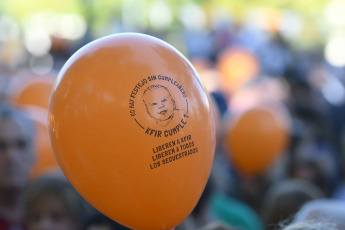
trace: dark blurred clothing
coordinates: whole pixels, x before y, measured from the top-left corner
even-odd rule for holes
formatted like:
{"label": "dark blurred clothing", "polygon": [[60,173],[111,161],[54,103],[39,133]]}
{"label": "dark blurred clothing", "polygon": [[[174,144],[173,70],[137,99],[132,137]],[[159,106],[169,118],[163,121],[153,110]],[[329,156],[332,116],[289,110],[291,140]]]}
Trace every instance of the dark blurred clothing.
{"label": "dark blurred clothing", "polygon": [[11,223],[5,220],[0,217],[0,230],[24,230],[24,226],[22,224],[18,225],[11,224]]}

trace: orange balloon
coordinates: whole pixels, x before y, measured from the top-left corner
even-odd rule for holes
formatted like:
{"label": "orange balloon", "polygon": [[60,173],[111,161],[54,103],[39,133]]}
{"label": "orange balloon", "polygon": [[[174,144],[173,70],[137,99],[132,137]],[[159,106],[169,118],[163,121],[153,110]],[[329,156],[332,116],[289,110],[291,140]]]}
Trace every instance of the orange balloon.
{"label": "orange balloon", "polygon": [[225,92],[233,92],[239,89],[246,83],[256,77],[260,70],[259,64],[255,55],[243,48],[237,47],[235,48],[229,48],[222,52],[218,60],[217,66],[222,78],[221,79]]}
{"label": "orange balloon", "polygon": [[288,142],[288,124],[284,115],[272,107],[273,108],[257,108],[251,109],[239,115],[235,119],[226,132],[225,142],[229,151],[229,156],[233,164],[241,173],[249,175],[257,175],[265,172],[284,151]]}
{"label": "orange balloon", "polygon": [[47,110],[48,108],[49,100],[51,92],[55,79],[49,76],[37,76],[28,78],[21,79],[24,81],[14,87],[13,91],[10,96],[13,102],[20,106],[27,105],[39,106]]}
{"label": "orange balloon", "polygon": [[33,179],[37,178],[43,174],[52,171],[59,170],[60,168],[57,162],[53,151],[50,143],[48,127],[47,121],[48,111],[39,107],[35,106],[24,106],[23,108],[34,122],[36,127],[35,133],[36,161],[31,172],[31,176]]}
{"label": "orange balloon", "polygon": [[208,179],[214,155],[215,143],[214,119],[211,115],[210,100],[196,72],[186,58],[170,45],[158,39],[145,35],[129,33],[110,36],[95,41],[83,47],[70,58],[60,72],[52,93],[49,110],[49,122],[52,145],[60,165],[66,176],[79,192],[96,208],[111,218],[124,225],[134,229],[172,229],[184,220],[191,212],[199,200]]}

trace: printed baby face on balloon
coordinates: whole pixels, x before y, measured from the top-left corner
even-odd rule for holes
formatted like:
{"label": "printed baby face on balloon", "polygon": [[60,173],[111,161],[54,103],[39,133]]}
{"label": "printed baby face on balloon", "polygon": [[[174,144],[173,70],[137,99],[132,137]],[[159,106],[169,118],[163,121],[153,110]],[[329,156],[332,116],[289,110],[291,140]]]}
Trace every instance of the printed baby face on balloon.
{"label": "printed baby face on balloon", "polygon": [[151,85],[144,91],[143,96],[143,100],[145,104],[147,111],[148,115],[158,121],[166,121],[172,119],[174,115],[174,111],[176,108],[175,102],[169,91],[165,86],[159,85]]}

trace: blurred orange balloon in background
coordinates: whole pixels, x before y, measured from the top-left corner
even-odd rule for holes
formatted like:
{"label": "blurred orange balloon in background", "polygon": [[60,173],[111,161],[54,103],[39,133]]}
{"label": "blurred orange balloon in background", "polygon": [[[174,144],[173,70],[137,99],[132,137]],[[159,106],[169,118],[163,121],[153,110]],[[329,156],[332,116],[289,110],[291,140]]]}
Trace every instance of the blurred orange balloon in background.
{"label": "blurred orange balloon in background", "polygon": [[229,158],[237,170],[243,174],[250,175],[260,175],[270,168],[270,167],[284,151],[287,146],[289,138],[289,126],[290,128],[289,118],[286,112],[283,108],[276,105],[265,106],[261,105],[238,114],[232,117],[231,124],[227,127],[225,139],[225,143],[228,150]]}
{"label": "blurred orange balloon in background", "polygon": [[48,109],[49,100],[51,92],[55,79],[55,78],[48,76],[34,76],[30,77],[24,77],[14,85],[11,93],[10,91],[10,99],[16,104],[20,106],[26,105],[30,105],[39,106],[43,108]]}
{"label": "blurred orange balloon in background", "polygon": [[53,151],[50,143],[48,127],[47,120],[48,114],[47,110],[41,108],[36,106],[24,106],[23,109],[30,117],[34,122],[36,128],[35,135],[36,161],[31,172],[31,176],[33,179],[37,178],[43,174],[47,172],[52,171],[59,170],[60,168],[57,162]]}
{"label": "blurred orange balloon in background", "polygon": [[66,176],[79,192],[96,208],[111,218],[124,225],[134,229],[172,229],[184,220],[191,212],[199,200],[208,179],[212,165],[215,146],[215,138],[214,117],[211,113],[210,100],[199,77],[187,59],[174,48],[161,40],[145,35],[128,33],[109,36],[95,41],[83,47],[71,57],[62,69],[58,77],[51,97],[49,111],[49,124],[52,144],[59,163]]}
{"label": "blurred orange balloon in background", "polygon": [[239,47],[231,47],[222,52],[219,57],[217,65],[218,69],[221,74],[221,79],[224,89],[228,93],[232,93],[239,89],[246,83],[255,78],[258,74],[260,70],[259,64],[256,56],[249,51],[243,48]]}

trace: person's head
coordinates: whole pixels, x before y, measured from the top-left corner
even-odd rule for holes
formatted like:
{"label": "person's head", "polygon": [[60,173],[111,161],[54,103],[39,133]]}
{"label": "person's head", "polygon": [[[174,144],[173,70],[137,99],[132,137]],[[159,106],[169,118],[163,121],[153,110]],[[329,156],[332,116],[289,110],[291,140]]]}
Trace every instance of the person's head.
{"label": "person's head", "polygon": [[144,91],[143,96],[143,100],[145,104],[148,114],[153,118],[160,121],[164,121],[169,119],[172,118],[174,111],[176,108],[175,102],[169,91],[165,86],[159,85],[151,85]]}
{"label": "person's head", "polygon": [[314,221],[312,222],[305,222],[295,223],[290,225],[283,228],[283,230],[342,230],[342,228],[339,228],[336,224],[327,222]]}
{"label": "person's head", "polygon": [[33,165],[35,157],[34,156],[34,144],[33,140],[34,132],[34,127],[32,122],[25,114],[11,106],[4,104],[0,105],[0,190],[15,189],[22,189],[28,184],[29,178],[29,172]]}
{"label": "person's head", "polygon": [[323,197],[323,194],[320,189],[313,184],[307,181],[299,180],[290,180],[279,182],[275,184],[269,189],[264,198],[263,205],[262,214],[262,218],[264,222],[268,229],[275,229],[277,225],[283,222],[287,223],[291,222],[292,218],[305,203],[311,200],[316,199]]}
{"label": "person's head", "polygon": [[324,199],[320,199],[318,200],[314,200],[307,203],[298,211],[294,218],[294,222],[296,223],[308,221],[315,222],[319,221],[333,223],[341,229],[345,229],[345,202],[340,200]]}
{"label": "person's head", "polygon": [[102,214],[98,212],[97,212],[93,214],[93,215],[86,219],[86,220],[81,229],[82,230],[128,230],[130,229],[126,227],[121,225],[107,217]]}
{"label": "person's head", "polygon": [[29,189],[26,197],[25,206],[25,222],[28,230],[74,230],[79,228],[84,214],[84,201],[81,197],[63,175],[57,174],[46,174],[34,182]]}
{"label": "person's head", "polygon": [[325,191],[327,183],[325,173],[322,169],[320,165],[320,163],[313,161],[315,160],[309,159],[311,160],[306,160],[294,161],[294,162],[290,167],[290,177],[296,179],[300,179],[308,181],[314,184]]}

